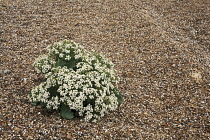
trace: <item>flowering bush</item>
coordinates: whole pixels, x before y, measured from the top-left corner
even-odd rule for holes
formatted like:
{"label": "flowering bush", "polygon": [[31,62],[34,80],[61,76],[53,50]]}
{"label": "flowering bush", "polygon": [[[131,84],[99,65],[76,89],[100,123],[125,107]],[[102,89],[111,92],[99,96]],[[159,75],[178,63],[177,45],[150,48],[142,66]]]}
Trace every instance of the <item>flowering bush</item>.
{"label": "flowering bush", "polygon": [[112,63],[99,54],[94,53],[93,51],[89,52],[87,51],[81,46],[72,41],[64,40],[64,41],[56,43],[47,47],[49,52],[47,55],[43,55],[36,59],[33,65],[38,73],[42,73],[45,74],[45,79],[42,83],[31,90],[31,93],[29,93],[29,98],[32,103],[36,105],[40,104],[44,107],[51,109],[59,110],[62,117],[67,119],[71,119],[75,116],[83,116],[85,121],[96,120],[104,116],[104,114],[116,109],[119,107],[122,101],[122,95],[115,86],[116,86],[118,78],[115,74]]}

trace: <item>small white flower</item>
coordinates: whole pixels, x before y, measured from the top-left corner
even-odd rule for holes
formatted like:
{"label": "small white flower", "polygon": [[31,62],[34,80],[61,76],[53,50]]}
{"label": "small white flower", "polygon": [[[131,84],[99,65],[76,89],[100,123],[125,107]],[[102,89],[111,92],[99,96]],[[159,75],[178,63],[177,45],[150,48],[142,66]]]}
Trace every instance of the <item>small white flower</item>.
{"label": "small white flower", "polygon": [[64,56],[63,52],[62,54],[61,52],[59,55],[60,58],[63,58]]}

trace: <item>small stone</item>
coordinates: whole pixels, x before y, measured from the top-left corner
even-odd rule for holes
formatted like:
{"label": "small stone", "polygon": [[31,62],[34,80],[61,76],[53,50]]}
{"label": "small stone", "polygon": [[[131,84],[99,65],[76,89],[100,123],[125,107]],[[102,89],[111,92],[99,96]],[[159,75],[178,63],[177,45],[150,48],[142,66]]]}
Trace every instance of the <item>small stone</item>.
{"label": "small stone", "polygon": [[28,139],[33,139],[33,137],[32,136],[28,136],[27,140]]}
{"label": "small stone", "polygon": [[26,85],[27,82],[27,78],[24,78],[23,81]]}
{"label": "small stone", "polygon": [[207,103],[205,101],[201,101],[201,103]]}
{"label": "small stone", "polygon": [[10,72],[10,70],[4,70],[3,73],[5,74]]}
{"label": "small stone", "polygon": [[18,127],[14,127],[14,130],[18,131],[22,130]]}

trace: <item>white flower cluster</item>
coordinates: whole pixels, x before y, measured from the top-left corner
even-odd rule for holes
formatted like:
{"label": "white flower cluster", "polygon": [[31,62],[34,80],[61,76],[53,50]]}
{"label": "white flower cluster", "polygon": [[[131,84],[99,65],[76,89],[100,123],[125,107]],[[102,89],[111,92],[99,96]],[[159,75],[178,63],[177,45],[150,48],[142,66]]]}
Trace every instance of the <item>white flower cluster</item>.
{"label": "white flower cluster", "polygon": [[49,55],[54,57],[55,56],[68,61],[72,59],[72,58],[77,59],[79,59],[83,53],[82,50],[83,52],[83,47],[76,43],[72,41],[66,40],[62,42],[59,42],[52,44],[54,45],[49,45],[47,48],[49,52]]}
{"label": "white flower cluster", "polygon": [[36,71],[39,73],[41,72],[45,74],[46,73],[50,71],[52,67],[52,66],[55,62],[52,60],[46,55],[41,55],[41,56],[37,58],[33,64],[33,66],[34,66]]}
{"label": "white flower cluster", "polygon": [[[35,68],[39,72],[45,73],[46,80],[38,86],[32,89],[31,93],[29,97],[32,102],[41,102],[45,104],[47,108],[58,109],[62,103],[69,106],[70,109],[78,112],[79,116],[84,116],[84,121],[96,120],[102,117],[109,111],[117,109],[119,103],[116,94],[120,94],[115,91],[115,86],[118,80],[113,69],[113,64],[100,55],[92,52],[86,52],[82,47],[75,43],[70,41],[66,41],[57,43],[48,47],[49,52],[49,56],[43,56],[37,59],[34,64]],[[72,67],[68,67],[69,63],[73,63],[70,61],[73,60],[76,65],[69,65]],[[59,63],[61,58],[66,63]],[[58,63],[61,66],[54,66]]]}

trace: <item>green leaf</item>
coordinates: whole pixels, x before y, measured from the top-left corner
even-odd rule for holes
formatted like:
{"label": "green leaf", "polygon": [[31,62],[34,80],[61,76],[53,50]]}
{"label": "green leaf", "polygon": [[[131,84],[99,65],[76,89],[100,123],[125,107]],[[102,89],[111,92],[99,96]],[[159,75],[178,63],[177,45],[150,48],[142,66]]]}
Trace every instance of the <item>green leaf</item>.
{"label": "green leaf", "polygon": [[50,97],[59,96],[59,93],[57,92],[58,86],[57,85],[55,86],[53,88],[53,86],[47,89],[47,90],[50,94]]}
{"label": "green leaf", "polygon": [[118,99],[118,108],[120,106],[123,101],[123,99],[121,93],[118,95],[116,95]]}
{"label": "green leaf", "polygon": [[35,106],[39,104],[38,102],[32,102],[31,104]]}
{"label": "green leaf", "polygon": [[56,62],[55,67],[61,66],[61,67],[65,66],[65,61],[60,58],[58,58],[58,60]]}
{"label": "green leaf", "polygon": [[48,105],[45,103],[41,102],[40,104],[42,108],[44,108]]}
{"label": "green leaf", "polygon": [[122,95],[118,90],[117,88],[114,88],[115,92],[115,94],[118,100],[117,99],[118,103],[118,108],[120,106],[123,101],[123,99]]}
{"label": "green leaf", "polygon": [[72,68],[73,69],[76,65],[76,60],[72,60],[72,59],[66,63],[67,68]]}
{"label": "green leaf", "polygon": [[63,118],[68,119],[72,119],[74,117],[74,113],[72,111],[69,107],[68,105],[62,104],[61,103],[61,108],[60,113]]}
{"label": "green leaf", "polygon": [[64,60],[60,58],[58,58],[58,60],[56,62],[55,67],[61,66],[59,67],[67,66],[67,68],[72,68],[72,70],[75,66],[76,68],[76,62],[77,64],[78,60],[72,59],[70,61]]}

